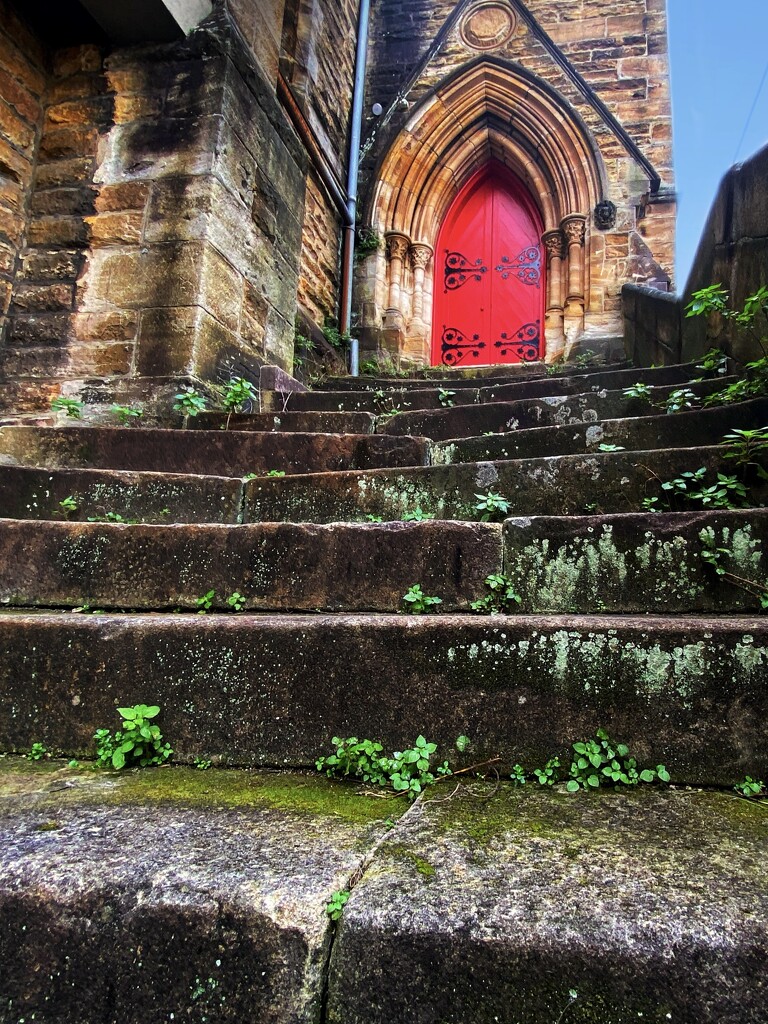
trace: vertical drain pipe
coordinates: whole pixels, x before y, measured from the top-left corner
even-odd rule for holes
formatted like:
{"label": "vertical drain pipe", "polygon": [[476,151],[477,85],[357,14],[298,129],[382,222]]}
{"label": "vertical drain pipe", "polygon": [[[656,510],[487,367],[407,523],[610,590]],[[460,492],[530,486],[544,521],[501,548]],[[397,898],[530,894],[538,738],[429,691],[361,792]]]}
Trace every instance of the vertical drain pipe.
{"label": "vertical drain pipe", "polygon": [[[345,226],[342,247],[342,279],[340,309],[340,329],[342,334],[351,334],[352,294],[355,233],[358,193],[358,183],[365,77],[367,58],[370,0],[360,0],[355,70],[351,118],[347,186],[347,202],[348,222]],[[352,376],[359,376],[359,339],[353,339],[350,344],[350,372]]]}

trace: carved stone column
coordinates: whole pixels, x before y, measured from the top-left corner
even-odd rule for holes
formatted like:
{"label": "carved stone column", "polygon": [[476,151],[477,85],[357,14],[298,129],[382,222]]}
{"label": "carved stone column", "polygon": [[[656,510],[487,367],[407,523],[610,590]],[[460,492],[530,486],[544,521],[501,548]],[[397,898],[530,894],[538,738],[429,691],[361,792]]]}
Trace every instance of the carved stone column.
{"label": "carved stone column", "polygon": [[566,353],[578,340],[584,328],[585,299],[584,292],[585,264],[585,252],[584,247],[586,228],[586,218],[579,213],[565,217],[560,226],[566,239],[568,250],[568,280],[566,301],[564,313],[564,326],[566,342]]}
{"label": "carved stone column", "polygon": [[406,346],[403,354],[411,361],[421,366],[429,363],[429,350],[430,330],[424,314],[425,305],[424,298],[425,275],[433,254],[432,247],[425,243],[412,243],[408,252],[413,278],[412,305],[412,315],[408,324]]}
{"label": "carved stone column", "polygon": [[410,237],[398,232],[388,232],[385,236],[387,252],[389,262],[388,267],[388,306],[383,317],[383,342],[398,366],[405,342],[405,315],[402,289],[404,267],[410,245]]}
{"label": "carved stone column", "polygon": [[433,254],[432,247],[425,243],[415,243],[410,246],[409,253],[413,274],[413,319],[423,322],[424,318],[424,287],[425,273]]}
{"label": "carved stone column", "polygon": [[556,361],[562,354],[565,346],[563,292],[563,265],[566,249],[565,237],[562,231],[555,229],[544,234],[541,238],[546,250],[548,263],[547,280],[547,293],[545,319],[545,338],[546,342],[545,361],[549,363]]}
{"label": "carved stone column", "polygon": [[404,263],[407,256],[411,240],[405,235],[395,232],[386,233],[386,243],[389,260],[389,296],[387,313],[398,313],[402,317],[401,291]]}

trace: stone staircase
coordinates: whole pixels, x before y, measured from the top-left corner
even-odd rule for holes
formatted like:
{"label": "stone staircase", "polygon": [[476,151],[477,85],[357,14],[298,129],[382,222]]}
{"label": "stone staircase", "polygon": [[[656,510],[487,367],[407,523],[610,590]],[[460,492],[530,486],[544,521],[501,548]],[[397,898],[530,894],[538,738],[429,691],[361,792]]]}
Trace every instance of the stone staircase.
{"label": "stone staircase", "polygon": [[[349,1024],[627,1024],[637,1022],[764,1024],[768,1017],[768,894],[764,868],[768,823],[764,805],[735,796],[733,783],[768,772],[768,625],[760,614],[768,538],[768,510],[698,508],[678,494],[678,512],[648,512],[648,501],[669,497],[663,485],[683,472],[734,473],[720,442],[727,431],[768,423],[766,400],[668,415],[623,390],[643,382],[658,403],[683,386],[703,398],[725,381],[700,381],[695,367],[604,367],[555,375],[529,365],[477,375],[429,371],[419,378],[333,379],[312,392],[264,392],[260,414],[203,414],[179,429],[17,424],[0,427],[0,750],[23,753],[37,741],[64,758],[87,756],[96,727],[117,728],[115,707],[156,702],[176,766],[112,774],[8,757],[0,762],[0,1022],[244,1021]],[[484,781],[445,780],[414,802],[359,794],[364,785],[330,781],[310,771],[335,736],[371,737],[400,750],[423,733],[457,769],[491,761]],[[644,764],[668,766],[674,786],[585,793],[507,781],[513,765],[540,766],[603,726]],[[474,614],[491,574],[504,574],[520,598],[514,614]],[[415,583],[442,601],[438,615],[403,615],[403,595]],[[334,891],[352,892],[338,923],[324,912]],[[509,506],[483,522],[477,505],[502,498]],[[719,549],[720,576],[701,553]],[[207,615],[198,614],[200,596],[213,591]],[[472,744],[461,756],[453,744],[462,733]],[[235,613],[226,599],[237,592],[245,610]],[[766,498],[757,479],[750,481],[756,504]]]}

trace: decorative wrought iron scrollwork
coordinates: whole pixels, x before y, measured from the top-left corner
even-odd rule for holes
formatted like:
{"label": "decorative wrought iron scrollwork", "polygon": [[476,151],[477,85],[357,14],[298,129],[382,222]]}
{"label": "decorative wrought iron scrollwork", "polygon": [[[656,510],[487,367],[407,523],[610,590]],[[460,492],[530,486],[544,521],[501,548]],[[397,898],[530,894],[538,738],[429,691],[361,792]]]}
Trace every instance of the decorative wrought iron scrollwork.
{"label": "decorative wrought iron scrollwork", "polygon": [[495,270],[501,274],[503,280],[507,280],[513,273],[524,285],[539,287],[541,282],[541,251],[539,246],[530,246],[525,249],[514,259],[503,255],[500,265],[496,266]]}
{"label": "decorative wrought iron scrollwork", "polygon": [[445,292],[457,290],[470,280],[481,281],[482,275],[488,272],[488,267],[484,265],[483,259],[479,258],[473,262],[469,260],[459,252],[446,250],[446,255],[444,269],[444,282]]}
{"label": "decorative wrought iron scrollwork", "polygon": [[469,355],[476,359],[480,357],[480,351],[486,347],[485,342],[479,341],[479,335],[475,334],[469,340],[458,328],[444,327],[441,340],[441,358],[444,365],[455,366],[461,363]]}
{"label": "decorative wrought iron scrollwork", "polygon": [[500,354],[503,358],[511,355],[516,356],[523,362],[533,362],[538,360],[540,356],[540,320],[524,325],[511,336],[502,331],[501,340],[494,342],[494,347],[500,350]]}

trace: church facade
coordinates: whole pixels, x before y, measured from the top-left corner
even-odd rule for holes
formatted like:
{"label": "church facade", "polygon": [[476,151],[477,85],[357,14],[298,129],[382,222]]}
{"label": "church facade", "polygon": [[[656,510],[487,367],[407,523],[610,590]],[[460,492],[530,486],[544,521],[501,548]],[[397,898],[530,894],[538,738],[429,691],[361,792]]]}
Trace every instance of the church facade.
{"label": "church facade", "polygon": [[[578,349],[610,346],[621,333],[621,288],[626,281],[671,287],[675,215],[665,0],[460,0],[375,0],[369,8],[355,0],[141,0],[118,9],[106,0],[65,0],[52,12],[40,1],[0,0],[0,377],[19,408],[32,408],[64,389],[159,400],[182,380],[213,380],[232,373],[255,376],[265,363],[292,371],[296,334],[319,337],[328,322],[360,339],[361,355],[399,366],[466,366],[560,358]],[[349,178],[350,140],[358,140],[357,196]],[[361,102],[360,122],[353,117],[355,94]]]}

